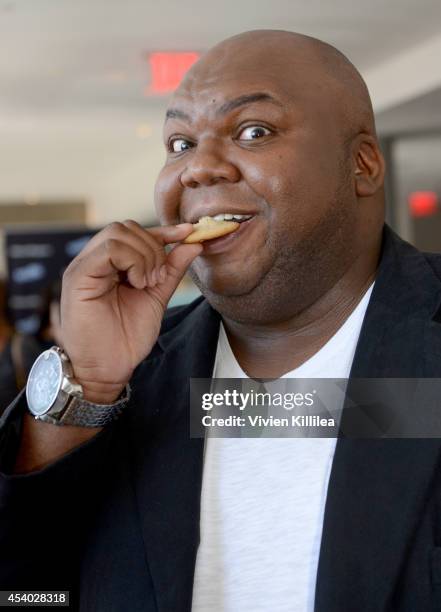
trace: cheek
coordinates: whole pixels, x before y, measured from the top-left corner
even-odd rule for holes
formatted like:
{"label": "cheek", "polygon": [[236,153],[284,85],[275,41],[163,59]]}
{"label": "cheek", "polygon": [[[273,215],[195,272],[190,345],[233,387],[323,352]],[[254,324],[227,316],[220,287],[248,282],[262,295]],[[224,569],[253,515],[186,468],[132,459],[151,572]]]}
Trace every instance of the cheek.
{"label": "cheek", "polygon": [[302,159],[297,159],[292,150],[283,150],[282,152],[272,151],[260,159],[258,164],[251,165],[243,169],[243,174],[246,180],[253,190],[262,197],[272,206],[277,206],[281,200],[285,201],[295,198],[297,191],[301,188],[302,180],[302,176],[304,179],[304,168],[302,168]]}
{"label": "cheek", "polygon": [[171,168],[166,166],[161,171],[158,177],[155,185],[154,196],[155,208],[161,224],[173,224],[179,222],[179,207],[182,190],[182,186],[179,180],[179,173]]}

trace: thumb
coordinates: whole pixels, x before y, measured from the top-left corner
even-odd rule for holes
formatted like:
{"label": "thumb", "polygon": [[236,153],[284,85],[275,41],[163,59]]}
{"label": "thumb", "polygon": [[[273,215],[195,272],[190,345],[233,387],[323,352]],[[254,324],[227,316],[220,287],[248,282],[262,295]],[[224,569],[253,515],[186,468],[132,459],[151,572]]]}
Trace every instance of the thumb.
{"label": "thumb", "polygon": [[202,244],[198,243],[192,244],[179,244],[168,254],[165,266],[165,280],[154,288],[160,293],[162,302],[166,305],[171,298],[183,276],[194,259],[202,252],[203,248]]}

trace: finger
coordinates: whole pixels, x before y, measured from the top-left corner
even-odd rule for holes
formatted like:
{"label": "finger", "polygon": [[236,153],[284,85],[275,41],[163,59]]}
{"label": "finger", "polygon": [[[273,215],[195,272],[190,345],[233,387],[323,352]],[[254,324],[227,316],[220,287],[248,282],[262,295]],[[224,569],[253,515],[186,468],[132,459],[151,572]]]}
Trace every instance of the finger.
{"label": "finger", "polygon": [[[165,253],[159,254],[163,247],[151,237],[146,239],[137,231],[132,230],[136,222],[131,222],[131,227],[119,222],[113,222],[93,237],[78,256],[79,260],[83,258],[93,251],[108,240],[115,240],[121,244],[126,244],[139,252],[146,259],[146,275],[149,286],[153,286],[159,281],[159,271],[160,267],[165,260]],[[158,270],[157,274],[153,271]]]}
{"label": "finger", "polygon": [[184,224],[165,226],[158,226],[150,228],[146,228],[146,231],[150,233],[155,239],[163,245],[179,242],[187,237],[194,229],[192,223],[182,223]]}
{"label": "finger", "polygon": [[156,238],[134,220],[127,220],[122,223],[126,227],[142,241],[146,245],[151,248],[155,258],[153,274],[156,281],[159,279],[159,273],[161,266],[165,263],[166,255],[164,247],[162,243],[155,239]]}
{"label": "finger", "polygon": [[67,291],[73,290],[81,293],[82,299],[93,299],[99,297],[111,289],[120,282],[120,273],[125,274],[127,281],[135,288],[143,290],[146,286],[146,261],[142,253],[123,242],[111,238],[104,241],[84,257],[73,261],[67,269],[63,277],[63,284]]}
{"label": "finger", "polygon": [[[115,239],[122,242],[125,242],[135,248],[136,248],[142,252],[145,242],[140,235],[125,224],[120,222],[113,222],[92,237],[82,250],[78,256],[82,256],[90,252],[107,239]],[[130,222],[134,224],[136,222]]]}
{"label": "finger", "polygon": [[165,276],[162,282],[154,289],[160,293],[162,303],[165,307],[179,284],[188,268],[194,259],[202,252],[203,247],[200,243],[186,245],[179,245],[168,255],[165,267]]}

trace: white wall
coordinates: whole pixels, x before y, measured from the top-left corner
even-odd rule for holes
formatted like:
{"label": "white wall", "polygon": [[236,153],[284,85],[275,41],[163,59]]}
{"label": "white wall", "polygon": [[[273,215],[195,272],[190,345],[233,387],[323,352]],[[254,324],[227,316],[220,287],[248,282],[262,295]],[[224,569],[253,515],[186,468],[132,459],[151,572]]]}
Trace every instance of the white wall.
{"label": "white wall", "polygon": [[4,201],[39,197],[47,199],[61,197],[85,198],[90,204],[89,224],[100,225],[116,219],[134,218],[145,222],[154,219],[153,200],[153,186],[165,155],[162,143],[162,108],[143,113],[124,114],[110,110],[104,112],[84,112],[80,115],[64,114],[59,116],[42,114],[31,116],[0,116],[0,136],[2,143],[0,151],[0,199]]}

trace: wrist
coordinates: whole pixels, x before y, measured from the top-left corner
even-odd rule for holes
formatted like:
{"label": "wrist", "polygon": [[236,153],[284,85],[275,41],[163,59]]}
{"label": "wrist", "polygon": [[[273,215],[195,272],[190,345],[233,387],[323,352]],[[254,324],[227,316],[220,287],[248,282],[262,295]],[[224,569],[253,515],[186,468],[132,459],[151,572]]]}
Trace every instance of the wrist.
{"label": "wrist", "polygon": [[117,401],[121,396],[125,390],[126,384],[122,383],[97,383],[88,381],[87,384],[78,379],[79,384],[82,386],[83,392],[83,399],[87,401],[95,404],[110,405]]}

